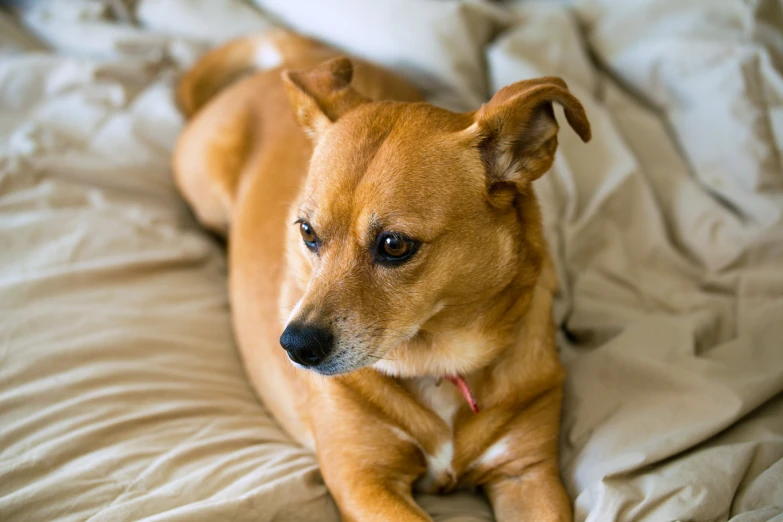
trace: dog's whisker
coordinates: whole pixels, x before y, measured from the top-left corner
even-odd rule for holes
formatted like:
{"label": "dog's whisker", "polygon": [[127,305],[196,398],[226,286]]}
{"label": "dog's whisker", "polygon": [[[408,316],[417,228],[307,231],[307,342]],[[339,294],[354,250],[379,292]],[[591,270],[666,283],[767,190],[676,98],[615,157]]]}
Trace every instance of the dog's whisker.
{"label": "dog's whisker", "polygon": [[385,357],[372,354],[366,354],[365,357],[368,358],[376,360],[387,360]]}
{"label": "dog's whisker", "polygon": [[458,307],[469,306],[477,304],[479,304],[484,300],[475,300],[467,302],[461,303],[445,304],[441,305],[445,308]]}

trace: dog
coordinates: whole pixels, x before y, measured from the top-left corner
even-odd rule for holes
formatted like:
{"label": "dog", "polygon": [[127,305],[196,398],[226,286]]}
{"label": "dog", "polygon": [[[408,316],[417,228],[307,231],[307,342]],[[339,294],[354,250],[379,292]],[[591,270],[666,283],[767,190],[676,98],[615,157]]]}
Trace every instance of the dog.
{"label": "dog", "polygon": [[571,504],[559,477],[557,452],[564,374],[555,345],[552,303],[557,284],[532,183],[550,169],[556,152],[558,127],[552,103],[562,105],[568,123],[586,143],[592,134],[583,108],[561,79],[552,77],[521,81],[503,88],[476,112],[456,113],[421,102],[421,93],[406,81],[372,64],[348,58],[320,43],[286,31],[235,40],[205,55],[180,81],[176,98],[189,120],[176,145],[173,162],[176,183],[203,226],[228,237],[229,287],[234,329],[247,372],[258,395],[292,437],[315,452],[327,486],[344,521],[431,521],[414,500],[412,492],[448,492],[458,488],[484,488],[498,521],[571,521]]}

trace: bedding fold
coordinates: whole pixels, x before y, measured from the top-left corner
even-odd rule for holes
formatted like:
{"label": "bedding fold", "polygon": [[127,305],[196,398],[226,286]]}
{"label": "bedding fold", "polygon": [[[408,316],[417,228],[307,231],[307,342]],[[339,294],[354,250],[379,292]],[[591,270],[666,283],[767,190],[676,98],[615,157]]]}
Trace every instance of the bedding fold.
{"label": "bedding fold", "polygon": [[[251,392],[232,341],[223,249],[199,228],[176,191],[169,171],[170,152],[183,123],[171,95],[176,76],[205,50],[226,39],[283,24],[407,75],[424,89],[432,103],[459,110],[473,110],[505,84],[541,75],[561,75],[584,105],[593,127],[593,140],[586,145],[564,124],[553,170],[535,183],[560,284],[555,306],[562,357],[568,372],[561,444],[561,471],[580,522],[675,520],[753,522],[783,518],[783,44],[783,20],[773,1],[689,0],[577,0],[573,2],[505,2],[406,0],[402,2],[232,0],[219,7],[205,0],[131,1],[127,20],[107,2],[44,0],[21,7],[16,16],[0,13],[0,329],[0,520],[167,520],[338,521],[314,457],[291,442]],[[436,521],[465,522],[493,520],[484,497],[463,491],[450,497],[417,497]]]}

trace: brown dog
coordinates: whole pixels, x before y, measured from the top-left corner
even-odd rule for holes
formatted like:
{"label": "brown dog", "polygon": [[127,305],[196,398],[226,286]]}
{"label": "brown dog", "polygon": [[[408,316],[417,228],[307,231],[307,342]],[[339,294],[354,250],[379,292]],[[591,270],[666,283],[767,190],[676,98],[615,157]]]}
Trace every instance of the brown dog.
{"label": "brown dog", "polygon": [[[445,492],[461,487],[484,486],[499,521],[570,521],[571,505],[558,476],[557,452],[563,373],[555,348],[551,307],[556,281],[542,233],[539,211],[531,183],[551,167],[557,145],[553,101],[562,105],[571,127],[587,142],[591,131],[582,107],[557,77],[525,81],[505,87],[476,112],[457,114],[417,101],[416,89],[372,65],[350,61],[318,43],[281,31],[267,36],[235,41],[205,56],[180,82],[179,103],[193,117],[180,138],[173,161],[178,185],[205,226],[229,235],[230,294],[236,333],[249,376],[264,402],[293,437],[316,451],[323,475],[345,521],[431,521],[413,500],[412,489]],[[258,68],[267,69],[236,81],[239,76]]]}

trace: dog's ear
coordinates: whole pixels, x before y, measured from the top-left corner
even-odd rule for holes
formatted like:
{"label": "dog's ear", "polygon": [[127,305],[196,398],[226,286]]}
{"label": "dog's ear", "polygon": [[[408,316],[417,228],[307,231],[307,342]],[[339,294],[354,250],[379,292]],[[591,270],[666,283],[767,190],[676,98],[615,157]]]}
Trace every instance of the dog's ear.
{"label": "dog's ear", "polygon": [[360,94],[350,85],[353,74],[353,65],[350,59],[342,56],[325,62],[311,69],[300,71],[283,71],[283,77],[289,99],[299,123],[308,135],[315,140],[329,125],[360,104],[370,100]]}
{"label": "dog's ear", "polygon": [[479,150],[486,169],[488,191],[492,203],[501,208],[511,203],[517,194],[528,189],[530,183],[545,173],[552,166],[557,145],[557,135],[558,127],[551,104],[558,103],[564,107],[566,118],[570,125],[585,142],[589,141],[591,136],[590,126],[581,103],[570,93],[564,81],[554,76],[517,82],[498,91],[491,100],[474,113],[474,122],[467,130],[473,143]]}

